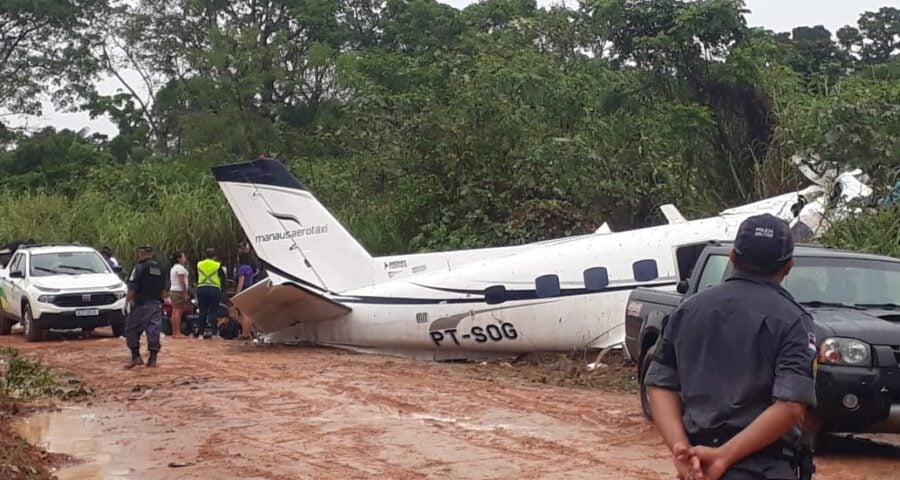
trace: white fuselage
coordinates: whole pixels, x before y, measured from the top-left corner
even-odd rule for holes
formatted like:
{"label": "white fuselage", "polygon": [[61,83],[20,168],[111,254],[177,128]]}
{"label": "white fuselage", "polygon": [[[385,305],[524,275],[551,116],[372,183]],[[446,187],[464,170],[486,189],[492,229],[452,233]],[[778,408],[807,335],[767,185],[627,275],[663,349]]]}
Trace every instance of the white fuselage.
{"label": "white fuselage", "polygon": [[[624,315],[627,298],[634,287],[643,286],[673,290],[680,277],[675,255],[676,247],[719,239],[731,239],[739,224],[747,215],[736,214],[677,224],[603,235],[587,235],[502,250],[496,256],[431,271],[426,271],[328,297],[353,309],[341,318],[299,324],[269,335],[275,341],[313,343],[438,358],[461,358],[542,351],[565,351],[600,348],[618,344],[624,340]],[[602,269],[607,272],[607,284],[603,287],[602,275],[586,281],[585,271]],[[557,294],[552,277],[548,277],[549,288],[537,289],[536,278],[555,275],[559,285]],[[395,256],[393,262],[405,261],[411,268],[420,259],[415,256]],[[486,289],[504,287],[505,293],[486,300]],[[634,271],[639,261],[650,271]],[[647,265],[656,265],[655,273]]]}
{"label": "white fuselage", "polygon": [[[741,221],[750,216],[768,212],[814,234],[826,226],[826,181],[806,189],[724,211],[719,216],[687,222],[671,205],[662,209],[670,224],[617,233],[601,228],[597,233],[519,246],[372,258],[350,233],[280,161],[263,159],[215,167],[212,171],[260,259],[266,264],[270,280],[249,289],[232,300],[272,341],[310,343],[442,359],[489,357],[539,351],[566,351],[604,348],[623,343],[626,305],[631,289],[642,287],[674,290],[678,281],[687,276],[699,244],[716,240],[732,240]],[[834,180],[842,184],[841,199],[848,200],[865,195],[864,186],[850,174],[843,174]]]}

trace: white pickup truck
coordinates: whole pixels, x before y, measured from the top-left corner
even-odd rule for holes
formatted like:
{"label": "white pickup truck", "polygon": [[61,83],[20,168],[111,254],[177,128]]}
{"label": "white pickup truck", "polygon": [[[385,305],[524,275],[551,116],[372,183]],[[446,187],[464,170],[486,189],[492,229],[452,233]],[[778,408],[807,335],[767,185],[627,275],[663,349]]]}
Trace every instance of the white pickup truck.
{"label": "white pickup truck", "polygon": [[14,324],[21,321],[25,336],[28,341],[41,341],[46,331],[52,329],[62,330],[79,329],[89,331],[97,327],[110,326],[117,337],[124,333],[124,317],[121,311],[125,302],[126,286],[97,251],[89,247],[74,245],[25,245],[18,248],[5,267],[0,268],[0,335],[9,335]]}

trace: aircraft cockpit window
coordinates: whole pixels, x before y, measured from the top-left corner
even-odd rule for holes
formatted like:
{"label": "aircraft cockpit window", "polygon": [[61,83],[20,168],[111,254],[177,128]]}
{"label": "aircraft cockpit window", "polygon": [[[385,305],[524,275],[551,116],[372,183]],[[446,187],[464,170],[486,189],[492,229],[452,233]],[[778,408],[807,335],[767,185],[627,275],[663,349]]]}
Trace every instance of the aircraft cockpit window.
{"label": "aircraft cockpit window", "polygon": [[637,261],[633,265],[633,272],[635,280],[641,282],[653,281],[659,277],[656,260],[650,259]]}
{"label": "aircraft cockpit window", "polygon": [[536,278],[535,283],[537,297],[540,298],[554,297],[559,296],[561,291],[560,287],[559,276],[550,274],[552,275],[544,275]]}
{"label": "aircraft cockpit window", "polygon": [[595,267],[584,270],[583,274],[585,287],[588,291],[601,291],[608,287],[609,283],[609,278],[607,269],[604,267]]}
{"label": "aircraft cockpit window", "polygon": [[486,304],[497,304],[505,302],[507,299],[507,292],[505,286],[501,285],[497,285],[495,286],[487,287],[484,292],[485,300]]}

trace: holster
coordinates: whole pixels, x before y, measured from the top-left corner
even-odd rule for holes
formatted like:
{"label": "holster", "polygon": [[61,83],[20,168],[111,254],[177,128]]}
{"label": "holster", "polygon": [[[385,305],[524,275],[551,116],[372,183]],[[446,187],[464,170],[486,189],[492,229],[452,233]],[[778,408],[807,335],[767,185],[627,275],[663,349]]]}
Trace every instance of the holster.
{"label": "holster", "polygon": [[806,442],[802,442],[797,448],[797,462],[794,466],[796,472],[797,471],[799,480],[811,480],[816,470],[814,459],[813,451],[810,445]]}

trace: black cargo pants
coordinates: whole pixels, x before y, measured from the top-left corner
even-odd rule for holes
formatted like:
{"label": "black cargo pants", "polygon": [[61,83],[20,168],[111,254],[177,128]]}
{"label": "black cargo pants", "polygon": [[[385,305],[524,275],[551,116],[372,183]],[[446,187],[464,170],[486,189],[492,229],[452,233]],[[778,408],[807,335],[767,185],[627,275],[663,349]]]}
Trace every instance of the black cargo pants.
{"label": "black cargo pants", "polygon": [[160,335],[162,319],[161,301],[146,301],[140,304],[135,303],[130,312],[126,321],[125,330],[126,343],[129,349],[133,351],[139,349],[139,340],[142,333],[146,333],[148,343],[149,351],[157,353],[160,349]]}

